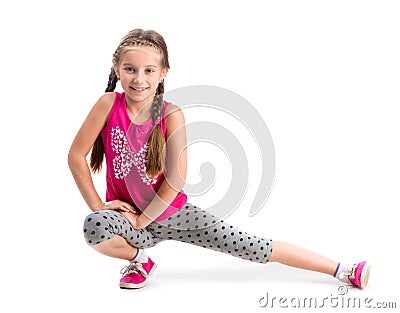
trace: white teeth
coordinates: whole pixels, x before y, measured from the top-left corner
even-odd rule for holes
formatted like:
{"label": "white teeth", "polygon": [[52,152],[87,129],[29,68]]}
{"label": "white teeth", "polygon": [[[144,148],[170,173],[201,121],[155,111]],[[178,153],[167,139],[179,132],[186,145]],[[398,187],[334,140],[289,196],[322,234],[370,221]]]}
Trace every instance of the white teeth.
{"label": "white teeth", "polygon": [[138,88],[132,87],[133,89],[139,91],[143,91],[144,90],[148,88],[146,87],[142,88]]}

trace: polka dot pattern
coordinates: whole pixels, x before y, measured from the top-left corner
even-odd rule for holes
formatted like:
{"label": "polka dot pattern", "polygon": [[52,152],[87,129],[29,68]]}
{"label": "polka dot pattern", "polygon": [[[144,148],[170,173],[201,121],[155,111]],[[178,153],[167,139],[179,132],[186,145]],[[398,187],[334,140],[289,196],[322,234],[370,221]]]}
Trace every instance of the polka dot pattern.
{"label": "polka dot pattern", "polygon": [[98,211],[90,214],[85,220],[84,225],[84,234],[86,241],[91,246],[111,238],[116,234],[121,236],[126,239],[128,243],[135,247],[144,249],[154,246],[160,242],[166,240],[175,240],[192,244],[205,248],[221,252],[250,261],[261,263],[265,263],[269,260],[272,250],[272,240],[248,234],[238,228],[231,225],[209,213],[195,206],[187,201],[180,210],[167,219],[161,222],[153,222],[144,229],[140,230],[133,229],[126,218],[118,212],[109,210]]}
{"label": "polka dot pattern", "polygon": [[155,236],[146,229],[137,230],[132,227],[127,219],[123,215],[116,211],[110,210],[102,210],[89,214],[85,219],[83,228],[84,234],[87,244],[94,245],[104,241],[110,239],[115,235],[119,235],[126,239],[129,244],[135,247],[145,249],[153,246],[164,239]]}

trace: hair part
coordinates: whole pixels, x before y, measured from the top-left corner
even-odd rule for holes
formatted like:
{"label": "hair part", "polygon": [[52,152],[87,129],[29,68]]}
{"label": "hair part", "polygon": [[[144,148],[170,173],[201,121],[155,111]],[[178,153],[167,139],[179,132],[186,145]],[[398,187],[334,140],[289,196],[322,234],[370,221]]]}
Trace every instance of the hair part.
{"label": "hair part", "polygon": [[[162,36],[153,30],[148,30],[136,29],[131,31],[125,36],[121,40],[119,45],[113,55],[112,60],[113,66],[110,71],[109,78],[105,92],[112,92],[115,90],[118,80],[114,67],[118,66],[123,54],[129,47],[138,46],[149,46],[158,50],[161,55],[161,63],[163,68],[169,68],[168,53],[166,44]],[[160,125],[155,123],[161,118],[164,102],[163,98],[164,90],[164,79],[158,86],[152,104],[151,111],[151,115],[153,122],[153,128],[148,139],[148,148],[146,160],[146,174],[152,178],[156,177],[160,172],[164,170],[165,150],[165,138]],[[90,157],[90,167],[93,173],[101,172],[104,155],[104,144],[100,133],[93,145]]]}

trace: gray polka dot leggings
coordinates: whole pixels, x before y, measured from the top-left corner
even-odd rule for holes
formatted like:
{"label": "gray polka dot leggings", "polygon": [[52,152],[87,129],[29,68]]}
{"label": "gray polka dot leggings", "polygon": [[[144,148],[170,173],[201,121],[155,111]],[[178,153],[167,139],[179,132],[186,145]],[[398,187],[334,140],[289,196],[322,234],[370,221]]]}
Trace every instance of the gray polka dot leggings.
{"label": "gray polka dot leggings", "polygon": [[94,245],[104,241],[110,239],[115,235],[120,235],[133,247],[145,249],[154,246],[160,242],[166,240],[176,240],[196,245],[205,248],[221,252],[250,261],[261,263],[267,263],[270,257],[272,250],[272,240],[250,235],[231,225],[209,213],[195,206],[188,202],[186,202],[181,209],[167,219],[160,222],[153,222],[145,228],[140,230],[135,230],[124,216],[117,211],[109,210],[104,210],[91,213],[85,219],[83,228],[86,241],[89,245]]}

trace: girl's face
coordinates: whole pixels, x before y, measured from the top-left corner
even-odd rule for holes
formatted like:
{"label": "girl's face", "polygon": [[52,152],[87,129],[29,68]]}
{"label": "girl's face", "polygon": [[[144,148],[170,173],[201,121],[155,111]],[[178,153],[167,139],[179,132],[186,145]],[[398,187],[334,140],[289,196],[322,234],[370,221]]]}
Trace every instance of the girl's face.
{"label": "girl's face", "polygon": [[119,64],[115,67],[115,71],[120,81],[126,97],[133,102],[143,105],[152,101],[155,95],[158,85],[166,75],[168,70],[167,68],[163,68],[161,62],[162,58],[161,53],[152,47],[146,46],[142,46],[140,47],[131,47],[127,50],[123,52]]}

